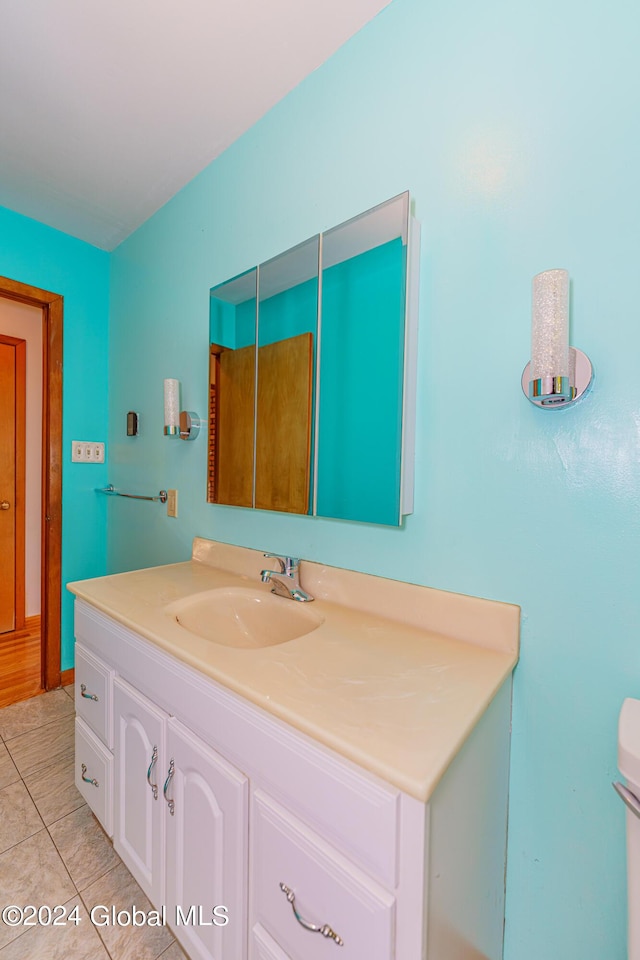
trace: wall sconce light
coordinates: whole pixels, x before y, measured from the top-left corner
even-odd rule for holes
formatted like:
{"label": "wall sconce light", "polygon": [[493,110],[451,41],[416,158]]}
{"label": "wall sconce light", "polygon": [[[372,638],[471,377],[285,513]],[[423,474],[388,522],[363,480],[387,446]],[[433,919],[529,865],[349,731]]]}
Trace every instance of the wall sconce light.
{"label": "wall sconce light", "polygon": [[532,311],[531,361],[526,365],[522,375],[522,388],[528,399],[537,406],[548,408],[564,407],[578,400],[590,387],[593,377],[592,365],[588,357],[581,351],[569,345],[569,272],[560,268],[541,272],[533,278]]}
{"label": "wall sconce light", "polygon": [[175,379],[164,379],[164,418],[165,422],[164,431],[165,436],[174,437],[178,436],[184,440],[195,440],[200,431],[201,420],[194,411],[179,411],[180,401],[180,382]]}

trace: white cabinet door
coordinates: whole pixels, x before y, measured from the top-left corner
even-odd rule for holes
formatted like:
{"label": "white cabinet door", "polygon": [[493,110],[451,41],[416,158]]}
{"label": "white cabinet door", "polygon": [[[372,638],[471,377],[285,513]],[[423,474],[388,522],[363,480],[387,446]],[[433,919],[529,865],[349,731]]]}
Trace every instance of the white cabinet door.
{"label": "white cabinet door", "polygon": [[246,955],[246,903],[248,824],[248,781],[240,772],[174,718],[168,720],[167,755],[174,765],[172,779],[167,791],[167,798],[172,804],[165,804],[167,852],[167,916],[182,944],[193,960],[242,960]]}
{"label": "white cabinet door", "polygon": [[114,789],[115,804],[114,819],[114,847],[155,907],[164,904],[164,838],[163,821],[165,804],[162,798],[164,742],[167,715],[150,701],[119,677],[114,682],[115,756]]}

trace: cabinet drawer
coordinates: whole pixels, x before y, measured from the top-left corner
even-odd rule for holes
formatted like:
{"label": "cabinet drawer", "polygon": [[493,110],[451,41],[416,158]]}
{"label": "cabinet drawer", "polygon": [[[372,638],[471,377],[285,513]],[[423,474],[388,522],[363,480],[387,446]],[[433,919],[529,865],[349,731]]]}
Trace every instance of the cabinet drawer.
{"label": "cabinet drawer", "polygon": [[[292,960],[389,960],[393,956],[395,928],[395,901],[393,896],[261,791],[256,791],[252,799],[252,821],[250,830],[252,848],[251,926],[261,925]],[[295,915],[294,909],[305,922],[320,927],[328,925],[344,943],[339,947],[333,938],[305,928]],[[288,898],[281,883],[291,891]]]}
{"label": "cabinet drawer", "polygon": [[84,722],[81,718],[76,717],[75,726],[75,784],[109,836],[113,836],[112,809],[113,757]]}
{"label": "cabinet drawer", "polygon": [[78,643],[75,645],[75,704],[76,712],[98,736],[110,750],[113,746],[111,696],[112,698],[111,681],[114,671]]}

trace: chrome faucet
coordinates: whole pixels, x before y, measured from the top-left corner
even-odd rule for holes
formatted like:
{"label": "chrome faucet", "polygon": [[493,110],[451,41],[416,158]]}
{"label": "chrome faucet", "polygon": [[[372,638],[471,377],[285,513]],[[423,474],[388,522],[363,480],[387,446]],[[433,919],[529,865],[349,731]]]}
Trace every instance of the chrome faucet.
{"label": "chrome faucet", "polygon": [[298,558],[285,557],[265,552],[264,557],[276,559],[279,563],[280,571],[266,570],[261,570],[261,580],[265,583],[272,583],[272,593],[292,600],[304,602],[312,601],[314,598],[301,587],[299,579],[299,568],[300,562]]}

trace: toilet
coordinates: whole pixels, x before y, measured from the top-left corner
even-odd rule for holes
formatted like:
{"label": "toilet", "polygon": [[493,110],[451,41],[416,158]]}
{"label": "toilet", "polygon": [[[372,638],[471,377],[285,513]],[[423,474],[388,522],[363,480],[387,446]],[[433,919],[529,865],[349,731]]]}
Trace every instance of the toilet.
{"label": "toilet", "polygon": [[628,960],[640,960],[640,700],[627,698],[624,702],[620,713],[618,731],[618,767],[627,782],[626,786],[619,782],[613,783],[614,787],[626,805],[628,917]]}

